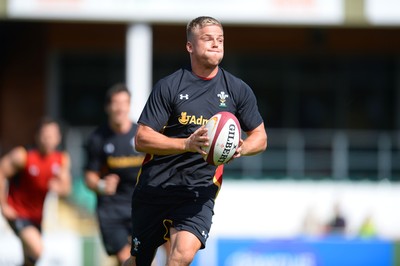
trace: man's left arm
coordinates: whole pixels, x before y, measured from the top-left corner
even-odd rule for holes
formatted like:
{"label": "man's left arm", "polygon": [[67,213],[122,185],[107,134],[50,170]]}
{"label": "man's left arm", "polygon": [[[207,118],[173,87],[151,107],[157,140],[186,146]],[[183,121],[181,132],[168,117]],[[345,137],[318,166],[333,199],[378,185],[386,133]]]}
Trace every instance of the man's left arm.
{"label": "man's left arm", "polygon": [[67,196],[70,194],[71,190],[71,182],[70,157],[68,153],[64,152],[63,154],[62,163],[59,174],[56,175],[50,182],[50,190],[57,193],[60,196]]}

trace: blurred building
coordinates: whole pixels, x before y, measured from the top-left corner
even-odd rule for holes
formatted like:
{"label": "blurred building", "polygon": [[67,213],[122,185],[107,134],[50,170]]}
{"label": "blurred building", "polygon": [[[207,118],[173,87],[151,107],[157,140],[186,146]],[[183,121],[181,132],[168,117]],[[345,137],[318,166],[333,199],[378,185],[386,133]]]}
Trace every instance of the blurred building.
{"label": "blurred building", "polygon": [[[6,151],[15,145],[30,143],[36,119],[45,113],[63,119],[69,131],[64,143],[77,154],[72,158],[81,158],[79,152],[81,141],[92,127],[104,120],[103,103],[104,91],[115,82],[126,81],[133,92],[135,112],[131,115],[136,119],[154,82],[189,62],[185,46],[185,24],[194,17],[200,15],[211,15],[220,19],[225,26],[226,50],[222,66],[240,77],[254,89],[269,135],[269,152],[256,157],[233,163],[229,169],[232,177],[273,178],[352,179],[400,179],[399,153],[400,105],[400,37],[399,4],[393,8],[393,1],[353,0],[314,0],[214,1],[195,7],[183,1],[99,0],[1,0],[0,5],[0,152]],[[80,171],[79,160],[74,165],[76,174]]]}
{"label": "blurred building", "polygon": [[[75,182],[73,200],[79,207],[62,211],[70,206],[60,205],[59,215],[48,223],[59,227],[74,228],[79,234],[78,240],[82,241],[83,265],[98,265],[99,254],[103,254],[93,222],[94,201],[93,194],[87,191],[82,181],[83,141],[92,128],[106,119],[103,109],[104,92],[115,82],[126,81],[133,94],[133,118],[137,119],[153,83],[190,62],[185,47],[186,39],[185,24],[195,16],[210,15],[222,20],[225,33],[225,57],[221,66],[241,78],[253,88],[267,128],[269,143],[267,153],[234,161],[226,167],[224,190],[218,201],[213,236],[209,239],[211,254],[205,253],[192,265],[213,265],[217,253],[213,248],[220,246],[218,254],[225,256],[225,261],[236,261],[235,242],[242,251],[240,242],[231,241],[230,237],[281,238],[298,236],[307,210],[313,210],[318,219],[325,221],[330,215],[331,204],[339,199],[343,203],[351,234],[357,231],[366,214],[372,213],[379,235],[392,240],[400,239],[399,216],[394,210],[399,203],[400,157],[400,4],[397,0],[205,0],[199,2],[174,0],[0,0],[0,155],[19,144],[30,144],[37,119],[45,114],[61,119],[66,127],[64,144],[71,154]],[[317,265],[314,261],[319,255],[318,249],[300,241],[301,251],[297,242],[257,242],[257,246],[269,252],[249,256],[241,254],[241,258],[270,262],[276,260],[303,261],[303,265]],[[331,249],[348,253],[330,256],[342,260],[323,265],[390,265],[393,250],[390,242],[375,242],[365,251],[365,243],[351,243],[356,250],[364,250],[359,257],[345,244],[346,239]],[[0,244],[9,243],[2,233]],[[242,245],[255,246],[252,240]],[[384,249],[385,255],[374,255]],[[400,262],[399,251],[395,261]],[[356,259],[367,260],[357,264]],[[240,265],[262,265],[246,263]],[[271,253],[271,247],[278,251]]]}

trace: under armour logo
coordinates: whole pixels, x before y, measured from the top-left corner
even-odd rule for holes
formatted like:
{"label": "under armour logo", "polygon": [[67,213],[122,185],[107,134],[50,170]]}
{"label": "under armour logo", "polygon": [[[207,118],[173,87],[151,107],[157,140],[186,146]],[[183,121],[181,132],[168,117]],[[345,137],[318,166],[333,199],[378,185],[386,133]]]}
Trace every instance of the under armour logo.
{"label": "under armour logo", "polygon": [[136,237],[132,240],[133,245],[133,249],[136,251],[138,251],[138,248],[141,243]]}
{"label": "under armour logo", "polygon": [[206,240],[208,238],[208,234],[203,230],[201,234],[202,234],[202,235]]}
{"label": "under armour logo", "polygon": [[188,100],[189,99],[189,95],[187,93],[186,95],[180,94],[179,97],[181,100],[184,99]]}

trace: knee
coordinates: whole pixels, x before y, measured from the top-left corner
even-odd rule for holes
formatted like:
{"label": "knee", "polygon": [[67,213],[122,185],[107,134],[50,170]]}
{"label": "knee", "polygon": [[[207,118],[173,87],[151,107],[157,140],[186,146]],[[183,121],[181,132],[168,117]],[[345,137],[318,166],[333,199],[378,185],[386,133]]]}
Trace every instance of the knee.
{"label": "knee", "polygon": [[131,246],[127,245],[121,249],[116,255],[117,258],[120,264],[124,263],[126,261],[130,258],[131,254],[130,256],[130,247]]}
{"label": "knee", "polygon": [[35,228],[31,226],[29,226],[22,230],[19,236],[22,242],[22,244],[25,256],[30,258],[33,260],[38,260],[42,254],[43,252],[43,244],[40,232]]}
{"label": "knee", "polygon": [[40,244],[34,245],[36,246],[31,246],[26,248],[27,257],[31,260],[36,261],[40,258],[43,252],[43,247],[40,242]]}
{"label": "knee", "polygon": [[136,266],[136,264],[135,257],[132,256],[130,257],[124,262],[123,262],[122,266]]}
{"label": "knee", "polygon": [[177,248],[172,251],[172,252],[169,259],[170,262],[174,262],[174,265],[190,265],[191,261],[192,262],[197,251],[197,250],[186,249],[178,248]]}

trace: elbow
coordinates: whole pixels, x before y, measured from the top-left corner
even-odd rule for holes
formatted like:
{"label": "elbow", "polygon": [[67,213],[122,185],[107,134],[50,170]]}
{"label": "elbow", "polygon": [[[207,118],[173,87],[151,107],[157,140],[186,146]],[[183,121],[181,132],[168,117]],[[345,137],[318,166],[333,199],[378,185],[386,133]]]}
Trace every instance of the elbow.
{"label": "elbow", "polygon": [[145,146],[146,141],[144,137],[142,136],[144,135],[138,134],[135,137],[135,147],[136,151],[145,153],[146,151],[146,144]]}
{"label": "elbow", "polygon": [[251,154],[253,155],[258,154],[264,152],[267,148],[267,140],[260,142],[258,146],[256,147],[258,147],[254,153]]}
{"label": "elbow", "polygon": [[151,153],[151,142],[148,136],[148,134],[143,134],[145,133],[136,135],[135,140],[135,147],[136,151],[144,153]]}
{"label": "elbow", "polygon": [[150,129],[147,126],[139,124],[134,140],[135,142],[135,147],[136,151],[144,153],[148,152],[147,151],[147,146],[149,136],[151,133]]}
{"label": "elbow", "polygon": [[265,137],[264,142],[262,147],[262,151],[265,151],[267,149],[268,145],[268,138],[266,134]]}
{"label": "elbow", "polygon": [[258,144],[257,146],[258,148],[256,153],[260,153],[265,151],[266,150],[268,145],[268,141],[267,134],[260,135],[263,136],[259,138]]}

